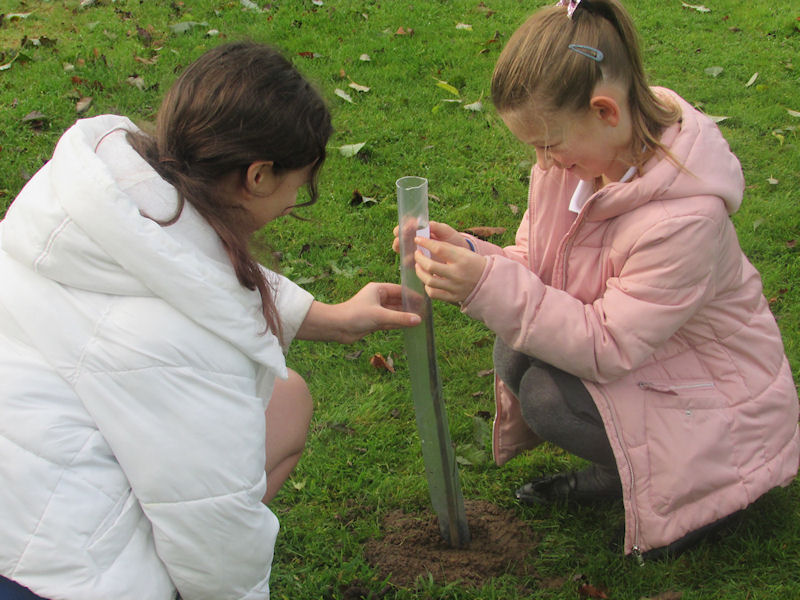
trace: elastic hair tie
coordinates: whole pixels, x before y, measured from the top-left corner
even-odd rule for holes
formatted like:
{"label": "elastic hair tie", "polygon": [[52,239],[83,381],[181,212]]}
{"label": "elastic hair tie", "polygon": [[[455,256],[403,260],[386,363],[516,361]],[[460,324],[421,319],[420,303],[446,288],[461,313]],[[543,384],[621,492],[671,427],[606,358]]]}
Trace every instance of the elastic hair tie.
{"label": "elastic hair tie", "polygon": [[602,51],[596,48],[589,46],[577,44],[569,44],[568,47],[571,50],[579,54],[597,62],[601,62],[604,58],[604,55]]}
{"label": "elastic hair tie", "polygon": [[556,5],[557,6],[567,7],[567,16],[571,19],[574,12],[577,8],[581,1],[582,0],[560,0]]}

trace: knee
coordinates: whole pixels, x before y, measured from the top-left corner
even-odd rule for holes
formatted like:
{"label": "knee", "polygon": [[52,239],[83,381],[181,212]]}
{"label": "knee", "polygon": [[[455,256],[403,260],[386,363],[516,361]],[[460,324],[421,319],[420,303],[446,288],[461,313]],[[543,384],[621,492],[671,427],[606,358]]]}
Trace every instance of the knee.
{"label": "knee", "polygon": [[532,430],[545,440],[551,440],[553,428],[557,428],[557,424],[564,410],[563,401],[559,389],[547,372],[536,366],[531,366],[525,373],[520,382],[520,391],[519,396],[521,412],[524,420]]}
{"label": "knee", "polygon": [[313,414],[313,398],[306,382],[297,372],[289,369],[289,376],[286,382],[288,396],[292,405],[292,411],[296,414],[298,423],[300,423],[304,430],[308,428]]}

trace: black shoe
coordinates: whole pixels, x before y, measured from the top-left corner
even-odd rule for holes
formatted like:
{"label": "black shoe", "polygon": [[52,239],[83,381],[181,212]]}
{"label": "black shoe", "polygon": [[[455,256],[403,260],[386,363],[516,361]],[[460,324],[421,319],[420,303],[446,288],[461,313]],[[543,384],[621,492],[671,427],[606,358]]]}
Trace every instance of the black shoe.
{"label": "black shoe", "polygon": [[622,495],[621,485],[617,473],[593,464],[585,469],[578,471],[571,471],[547,476],[535,479],[517,489],[515,493],[516,498],[527,505],[539,504],[544,505],[562,502],[591,503],[602,501],[621,499]]}
{"label": "black shoe", "polygon": [[675,558],[695,546],[704,539],[713,537],[722,530],[725,526],[734,522],[740,517],[743,511],[741,510],[708,524],[688,533],[682,537],[666,546],[661,547],[649,550],[641,554],[641,559],[645,561],[656,561],[664,559]]}

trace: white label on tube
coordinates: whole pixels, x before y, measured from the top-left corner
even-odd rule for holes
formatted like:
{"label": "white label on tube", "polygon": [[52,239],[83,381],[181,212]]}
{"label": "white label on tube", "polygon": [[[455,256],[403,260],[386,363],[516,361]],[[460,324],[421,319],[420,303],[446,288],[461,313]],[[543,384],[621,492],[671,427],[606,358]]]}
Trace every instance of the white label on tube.
{"label": "white label on tube", "polygon": [[[430,239],[430,226],[428,226],[421,228],[416,231],[416,237],[427,238],[425,239]],[[425,256],[430,257],[430,252],[426,249],[418,246],[418,248]]]}

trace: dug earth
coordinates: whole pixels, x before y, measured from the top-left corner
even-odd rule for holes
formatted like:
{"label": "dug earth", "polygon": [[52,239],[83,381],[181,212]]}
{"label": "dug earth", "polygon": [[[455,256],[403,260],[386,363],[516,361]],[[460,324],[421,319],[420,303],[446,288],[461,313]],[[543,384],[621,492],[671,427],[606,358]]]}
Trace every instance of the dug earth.
{"label": "dug earth", "polygon": [[480,587],[489,579],[508,573],[519,576],[529,574],[532,551],[537,545],[538,539],[528,526],[511,511],[485,501],[468,501],[464,504],[471,540],[467,548],[450,548],[440,534],[437,516],[407,514],[398,510],[388,513],[383,524],[383,538],[366,542],[365,555],[368,562],[393,584],[400,587],[411,587],[419,577],[430,578],[440,584],[458,582],[463,586]]}

